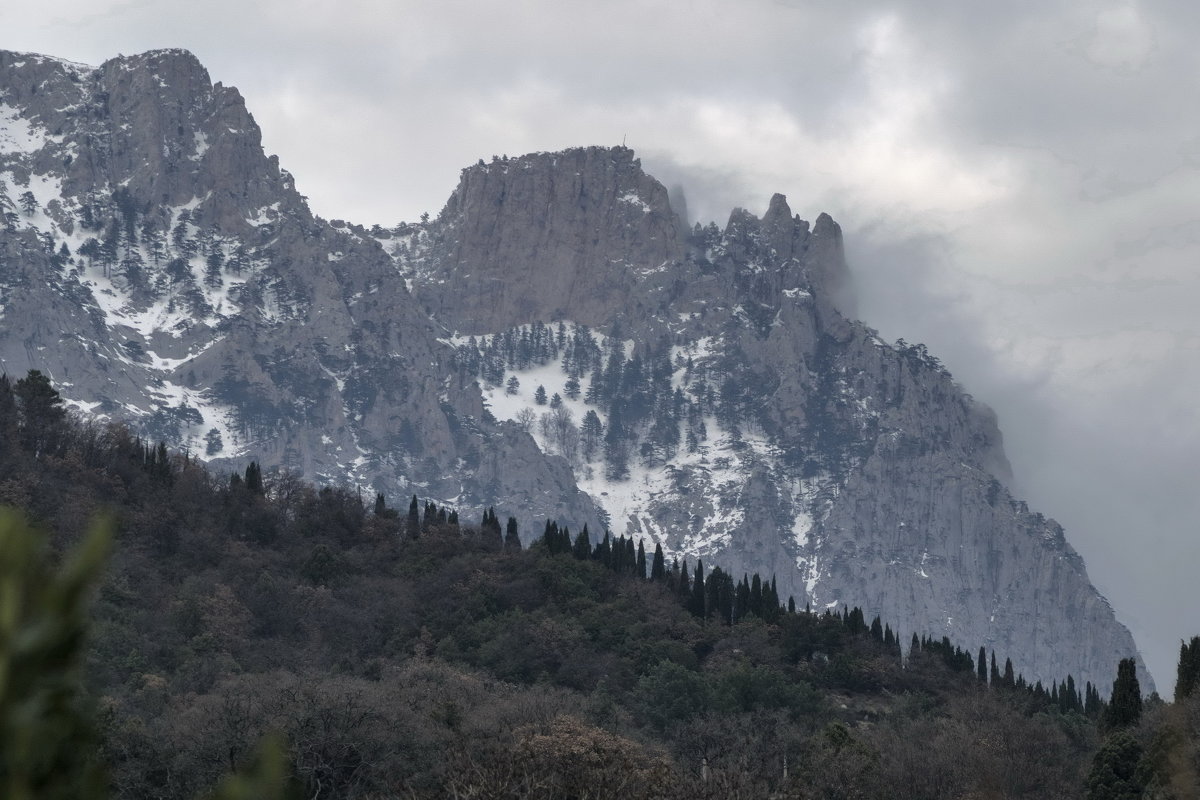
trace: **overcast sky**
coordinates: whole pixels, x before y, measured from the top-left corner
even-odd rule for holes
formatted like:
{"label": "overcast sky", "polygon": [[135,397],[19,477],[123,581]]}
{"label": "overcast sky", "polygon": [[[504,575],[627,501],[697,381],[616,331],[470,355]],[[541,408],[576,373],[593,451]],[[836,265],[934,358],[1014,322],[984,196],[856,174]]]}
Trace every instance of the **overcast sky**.
{"label": "overcast sky", "polygon": [[1063,524],[1096,583],[1134,633],[1164,696],[1171,692],[1180,638],[1199,634],[1200,415],[1200,316],[1200,47],[1200,4],[1193,2],[1022,2],[795,2],[756,0],[427,2],[272,0],[46,0],[0,4],[0,48],[48,53],[87,63],[159,47],[190,48],[218,81],[240,88],[261,127],[267,152],[276,153],[323,217],[390,224],[440,210],[462,168],[482,157],[626,141],[663,183],[683,185],[693,220],[724,222],[734,205],[762,214],[773,191],[787,194],[793,210],[810,220],[826,210],[841,223],[860,292],[860,316],[887,337],[926,343],[974,395],[998,409],[1020,495]]}

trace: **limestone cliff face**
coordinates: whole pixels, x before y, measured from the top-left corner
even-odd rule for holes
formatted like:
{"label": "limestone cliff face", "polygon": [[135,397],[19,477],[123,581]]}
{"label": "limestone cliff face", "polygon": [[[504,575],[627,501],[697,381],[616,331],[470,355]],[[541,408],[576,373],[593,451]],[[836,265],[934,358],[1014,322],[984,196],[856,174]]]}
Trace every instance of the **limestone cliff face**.
{"label": "limestone cliff face", "polygon": [[439,240],[414,291],[436,316],[463,333],[490,333],[535,320],[568,319],[600,326],[620,313],[647,275],[682,257],[675,216],[670,210],[665,189],[642,171],[631,149],[581,148],[477,164],[463,171],[460,182],[441,213],[436,226]]}
{"label": "limestone cliff face", "polygon": [[492,503],[536,529],[548,518],[660,542],[670,555],[776,576],[781,593],[815,606],[858,605],[908,634],[946,635],[965,648],[994,647],[1030,679],[1110,682],[1116,660],[1137,651],[1057,526],[1007,493],[1007,462],[993,413],[967,396],[924,347],[884,343],[854,315],[840,227],[826,214],[805,222],[776,194],[763,217],[735,209],[725,226],[685,228],[662,185],[644,173],[629,149],[591,147],[491,161],[468,168],[436,221],[372,229],[314,218],[277,161],[262,153],[259,130],[236,91],[213,83],[199,63],[183,51],[158,51],[87,67],[27,54],[0,53],[0,364],[10,375],[43,368],[80,411],[120,419],[224,467],[242,467],[251,457],[310,477],[453,503],[469,515]]}

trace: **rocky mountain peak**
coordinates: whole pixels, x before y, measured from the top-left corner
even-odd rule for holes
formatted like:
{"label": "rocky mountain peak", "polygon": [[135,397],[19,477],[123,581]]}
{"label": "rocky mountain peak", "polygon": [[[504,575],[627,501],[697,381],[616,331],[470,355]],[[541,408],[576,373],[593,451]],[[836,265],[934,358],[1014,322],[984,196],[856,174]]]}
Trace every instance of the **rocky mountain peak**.
{"label": "rocky mountain peak", "polygon": [[642,171],[640,162],[627,147],[590,147],[481,162],[464,170],[459,184],[435,223],[433,252],[421,282],[440,284],[439,296],[457,301],[446,305],[432,297],[422,298],[436,317],[454,329],[468,334],[494,331],[538,320],[568,319],[594,325],[607,321],[640,280],[683,256],[678,220],[670,205],[665,187]]}

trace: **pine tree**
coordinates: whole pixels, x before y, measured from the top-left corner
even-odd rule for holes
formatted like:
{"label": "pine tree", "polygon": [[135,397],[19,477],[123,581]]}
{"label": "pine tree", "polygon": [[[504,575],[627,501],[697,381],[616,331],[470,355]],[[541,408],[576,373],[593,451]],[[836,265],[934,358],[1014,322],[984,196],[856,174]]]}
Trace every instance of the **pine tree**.
{"label": "pine tree", "polygon": [[1107,738],[1095,756],[1086,783],[1086,800],[1137,800],[1142,797],[1145,781],[1138,768],[1142,755],[1142,748],[1135,737],[1126,730],[1120,730]]}
{"label": "pine tree", "polygon": [[538,405],[547,405],[547,393],[543,385],[539,384],[535,391],[534,397],[535,401]]}
{"label": "pine tree", "polygon": [[36,369],[32,369],[12,387],[16,405],[22,445],[36,457],[55,450],[62,435],[66,416],[66,411],[62,398],[52,385],[48,377]]}

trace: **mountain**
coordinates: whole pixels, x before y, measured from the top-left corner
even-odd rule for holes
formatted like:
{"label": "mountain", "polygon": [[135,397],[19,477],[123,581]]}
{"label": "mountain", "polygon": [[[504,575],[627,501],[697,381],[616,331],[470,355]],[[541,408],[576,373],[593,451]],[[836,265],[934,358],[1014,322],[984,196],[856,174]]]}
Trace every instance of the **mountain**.
{"label": "mountain", "polygon": [[629,149],[591,147],[480,162],[467,169],[436,220],[373,228],[315,217],[275,158],[263,154],[259,130],[236,90],[213,83],[199,61],[185,51],[165,50],[111,60],[95,68],[29,54],[0,52],[0,364],[11,375],[43,369],[82,413],[123,419],[147,436],[187,449],[219,467],[241,467],[251,458],[325,482],[347,482],[401,499],[415,493],[475,514],[491,504],[533,519],[641,537],[673,556],[776,577],[780,595],[817,608],[858,605],[902,628],[1013,654],[1015,667],[1032,680],[1074,677],[1106,686],[1118,658],[1137,654],[1132,638],[1094,588],[1060,527],[1010,495],[1000,433],[993,412],[967,395],[923,345],[888,344],[854,315],[839,225],[825,214],[809,225],[776,194],[763,218],[735,209],[725,227],[689,227]]}

